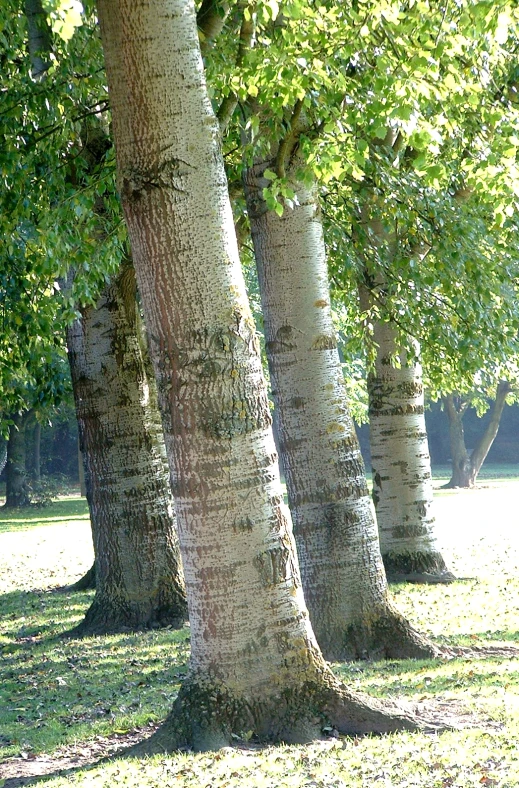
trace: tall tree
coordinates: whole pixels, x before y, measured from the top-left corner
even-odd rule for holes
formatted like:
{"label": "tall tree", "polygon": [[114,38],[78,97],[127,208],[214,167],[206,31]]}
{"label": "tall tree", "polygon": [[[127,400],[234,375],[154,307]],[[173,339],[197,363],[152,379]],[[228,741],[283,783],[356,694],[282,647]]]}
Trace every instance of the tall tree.
{"label": "tall tree", "polygon": [[[297,176],[304,163],[296,161],[285,169],[294,196],[281,215],[269,208],[263,195],[270,182],[265,176],[273,173],[277,151],[274,145],[273,157],[248,169],[245,175],[248,214],[250,220],[263,307],[266,351],[269,365],[281,463],[284,470],[305,595],[314,631],[324,655],[329,659],[349,659],[375,655],[390,657],[423,657],[438,654],[436,647],[412,628],[390,601],[380,550],[376,521],[366,482],[364,466],[348,404],[332,318],[325,249],[316,185],[308,187]],[[298,142],[297,128],[288,128],[291,143],[285,146],[286,163],[290,162]]]}
{"label": "tall tree", "polygon": [[[81,275],[69,286],[55,285],[66,300],[83,304],[81,318],[67,328],[67,341],[79,429],[88,471],[88,498],[92,524],[95,558],[95,572],[89,571],[80,586],[95,576],[96,595],[83,621],[72,633],[80,635],[166,625],[181,626],[187,617],[187,609],[165,448],[153,381],[147,376],[136,298],[136,288],[132,265],[127,262],[105,286],[96,305],[83,303],[95,300],[95,291],[81,293]],[[74,154],[63,161],[60,189],[76,202],[78,216],[87,216],[91,232],[101,247],[113,232],[109,207],[110,191],[100,183],[100,173],[107,169],[111,144],[100,113],[83,109]],[[29,0],[25,5],[32,76],[45,90],[49,82],[44,77],[49,65],[52,42],[51,30],[40,0]],[[76,194],[83,189],[93,192],[91,203],[78,204]],[[85,252],[89,245],[86,238],[78,238],[78,245]],[[106,263],[99,278],[109,279]]]}
{"label": "tall tree", "polygon": [[252,730],[265,739],[306,740],[320,734],[320,713],[341,731],[394,729],[416,724],[404,715],[395,715],[373,701],[355,696],[339,684],[320,655],[305,609],[290,521],[283,505],[266,392],[257,342],[242,275],[219,142],[219,129],[207,94],[192,2],[185,0],[154,0],[144,3],[125,0],[100,0],[98,7],[112,108],[119,183],[150,339],[150,349],[157,380],[172,473],[191,624],[191,665],[170,717],[147,747],[168,749],[185,743],[200,749],[228,744],[232,730]]}
{"label": "tall tree", "polygon": [[[430,246],[417,243],[417,248],[408,250],[401,242],[395,221],[392,227],[391,218],[381,219],[378,195],[368,193],[360,212],[359,222],[354,225],[353,236],[359,245],[359,256],[363,261],[359,277],[359,299],[365,314],[366,345],[374,344],[374,361],[368,372],[368,388],[373,497],[376,509],[382,555],[388,577],[393,580],[411,580],[425,582],[452,582],[455,578],[448,570],[437,544],[434,525],[432,474],[424,412],[424,392],[419,342],[411,340],[404,347],[398,332],[398,325],[385,302],[386,282],[385,271],[394,264],[394,258],[412,255],[417,264],[423,264]],[[393,159],[398,159],[398,132],[389,130],[385,142]]]}
{"label": "tall tree", "polygon": [[84,635],[168,625],[182,626],[187,617],[187,607],[166,454],[154,383],[147,373],[136,299],[135,277],[131,263],[127,262],[106,287],[97,305],[83,308],[82,317],[67,329],[67,340],[81,444],[86,466],[87,497],[91,516],[95,559],[95,597],[84,619],[72,633]]}

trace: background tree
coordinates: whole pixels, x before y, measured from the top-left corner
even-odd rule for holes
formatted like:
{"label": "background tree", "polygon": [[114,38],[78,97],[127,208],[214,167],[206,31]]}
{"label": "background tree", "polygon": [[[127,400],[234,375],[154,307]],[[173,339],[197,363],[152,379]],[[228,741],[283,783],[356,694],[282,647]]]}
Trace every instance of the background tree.
{"label": "background tree", "polygon": [[96,307],[83,308],[81,319],[67,329],[67,340],[82,450],[86,467],[87,496],[91,517],[95,558],[96,595],[84,619],[72,633],[84,635],[168,625],[182,626],[187,616],[187,609],[167,460],[154,383],[147,374],[142,335],[136,300],[136,287],[132,264],[128,262],[106,287]]}
{"label": "background tree", "polygon": [[[445,487],[450,488],[462,487],[467,488],[474,487],[480,470],[497,435],[502,414],[510,394],[514,391],[513,384],[507,380],[501,380],[497,385],[495,396],[491,404],[483,398],[468,395],[462,396],[453,393],[445,395],[442,399],[444,410],[448,416],[452,463],[452,474],[451,478]],[[463,423],[463,416],[469,406],[475,404],[479,405],[480,414],[485,410],[490,409],[490,418],[484,431],[475,447],[469,453],[465,441]]]}

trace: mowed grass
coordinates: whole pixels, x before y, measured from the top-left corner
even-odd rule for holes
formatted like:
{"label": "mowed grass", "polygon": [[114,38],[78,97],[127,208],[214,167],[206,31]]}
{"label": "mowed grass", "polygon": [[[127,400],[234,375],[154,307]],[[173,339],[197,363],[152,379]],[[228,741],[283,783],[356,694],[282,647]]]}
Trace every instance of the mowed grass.
{"label": "mowed grass", "polygon": [[[80,621],[93,595],[58,590],[79,578],[91,566],[92,550],[85,501],[68,499],[48,508],[10,515],[0,510],[0,759],[32,761],[37,755],[87,751],[96,743],[163,719],[169,710],[186,671],[189,649],[189,629],[66,641],[59,636]],[[47,778],[49,786],[106,786],[202,788],[283,788],[294,785],[315,788],[380,788],[416,786],[431,788],[486,786],[519,787],[519,660],[507,656],[505,647],[500,655],[439,661],[364,662],[333,665],[342,678],[355,689],[417,707],[425,713],[434,710],[462,727],[439,734],[401,733],[381,737],[339,738],[304,746],[240,747],[209,754],[180,753],[167,757],[118,760],[89,769]],[[462,580],[448,587],[403,585],[392,588],[397,604],[413,624],[447,646],[504,647],[512,645],[519,633],[519,482],[491,482],[474,491],[441,492],[436,499],[439,542],[450,567]]]}

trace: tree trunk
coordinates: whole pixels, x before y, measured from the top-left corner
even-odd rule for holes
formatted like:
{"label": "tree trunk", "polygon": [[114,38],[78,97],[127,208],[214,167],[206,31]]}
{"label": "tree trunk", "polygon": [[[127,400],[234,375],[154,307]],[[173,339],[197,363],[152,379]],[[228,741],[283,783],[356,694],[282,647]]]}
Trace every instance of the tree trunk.
{"label": "tree trunk", "polygon": [[421,367],[416,361],[407,361],[407,355],[397,346],[395,330],[391,323],[374,320],[374,337],[377,353],[374,371],[368,375],[368,385],[373,492],[378,522],[382,555],[389,579],[422,582],[451,582],[455,578],[448,570],[437,545],[434,529],[432,478],[424,414],[424,399]]}
{"label": "tree trunk", "polygon": [[0,449],[0,479],[7,464],[8,446],[8,441],[0,437],[0,444],[3,444]]}
{"label": "tree trunk", "polygon": [[261,194],[269,182],[262,177],[264,169],[275,166],[268,160],[248,170],[245,177],[247,201],[262,300],[266,347],[274,403],[278,445],[288,493],[305,597],[315,635],[326,659],[340,660],[364,657],[426,657],[439,653],[432,643],[412,629],[390,602],[380,550],[377,527],[365,477],[365,470],[353,422],[348,408],[342,370],[332,321],[325,248],[316,191],[294,181],[290,183],[297,196],[297,205],[285,209],[282,217],[268,210]]}
{"label": "tree trunk", "polygon": [[96,570],[96,596],[83,621],[72,633],[81,635],[140,629],[164,625],[182,626],[188,614],[174,516],[174,508],[162,431],[154,389],[146,375],[139,329],[134,275],[132,267],[126,264],[111,285],[107,286],[96,308],[90,307],[84,310],[83,317],[69,328],[67,338],[80,437],[86,465],[87,497],[91,514]]}
{"label": "tree trunk", "polygon": [[30,491],[27,478],[26,467],[26,455],[25,436],[26,424],[31,417],[32,411],[12,414],[10,418],[12,422],[9,429],[9,437],[7,451],[6,476],[6,495],[5,508],[11,508],[21,507],[30,505]]}
{"label": "tree trunk", "polygon": [[96,589],[96,580],[95,561],[88,571],[77,581],[69,586],[67,586],[64,590],[73,592],[77,591],[94,590]]}
{"label": "tree trunk", "polygon": [[27,437],[27,446],[28,452],[26,458],[26,469],[32,483],[38,484],[41,479],[41,424],[36,420],[30,425],[30,431]]}
{"label": "tree trunk", "polygon": [[219,131],[206,90],[193,4],[185,0],[99,0],[98,6],[110,94],[119,182],[146,317],[172,472],[191,623],[191,667],[168,721],[142,749],[169,749],[181,745],[204,750],[232,742],[231,732],[251,730],[263,739],[307,740],[319,734],[323,715],[342,730],[383,730],[416,725],[411,718],[388,712],[381,704],[346,693],[328,668],[318,648],[305,609],[290,521],[283,502],[258,343],[241,271],[222,157],[219,151]]}
{"label": "tree trunk", "polygon": [[500,381],[497,387],[496,397],[492,406],[489,422],[485,431],[477,445],[470,455],[466,449],[462,419],[466,408],[456,406],[455,397],[451,394],[443,398],[444,406],[448,416],[451,447],[452,465],[452,476],[448,484],[443,488],[474,488],[480,470],[497,435],[501,418],[506,402],[506,398],[512,389],[509,381]]}
{"label": "tree trunk", "polygon": [[86,489],[85,476],[84,461],[82,451],[81,452],[79,437],[78,438],[78,474],[80,493],[80,497],[86,497]]}
{"label": "tree trunk", "polygon": [[458,488],[456,487],[469,488],[474,486],[475,481],[473,477],[471,466],[470,457],[465,444],[463,421],[463,415],[467,407],[467,403],[461,403],[459,407],[457,406],[454,393],[443,397],[444,407],[448,417],[452,465],[452,473],[451,478],[445,488]]}

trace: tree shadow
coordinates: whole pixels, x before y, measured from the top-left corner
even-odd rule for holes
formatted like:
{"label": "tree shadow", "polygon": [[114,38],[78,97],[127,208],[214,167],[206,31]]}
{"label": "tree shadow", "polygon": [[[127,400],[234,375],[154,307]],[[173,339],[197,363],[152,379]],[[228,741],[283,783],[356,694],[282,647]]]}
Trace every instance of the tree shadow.
{"label": "tree shadow", "polygon": [[50,591],[11,592],[0,596],[3,636],[0,646],[0,734],[0,747],[8,758],[25,750],[29,757],[33,751],[51,751],[76,741],[84,741],[115,731],[129,732],[167,715],[186,672],[189,653],[189,628],[178,630],[168,629],[77,639],[62,637],[64,631],[82,619],[91,595],[83,592],[65,594],[57,589]]}

